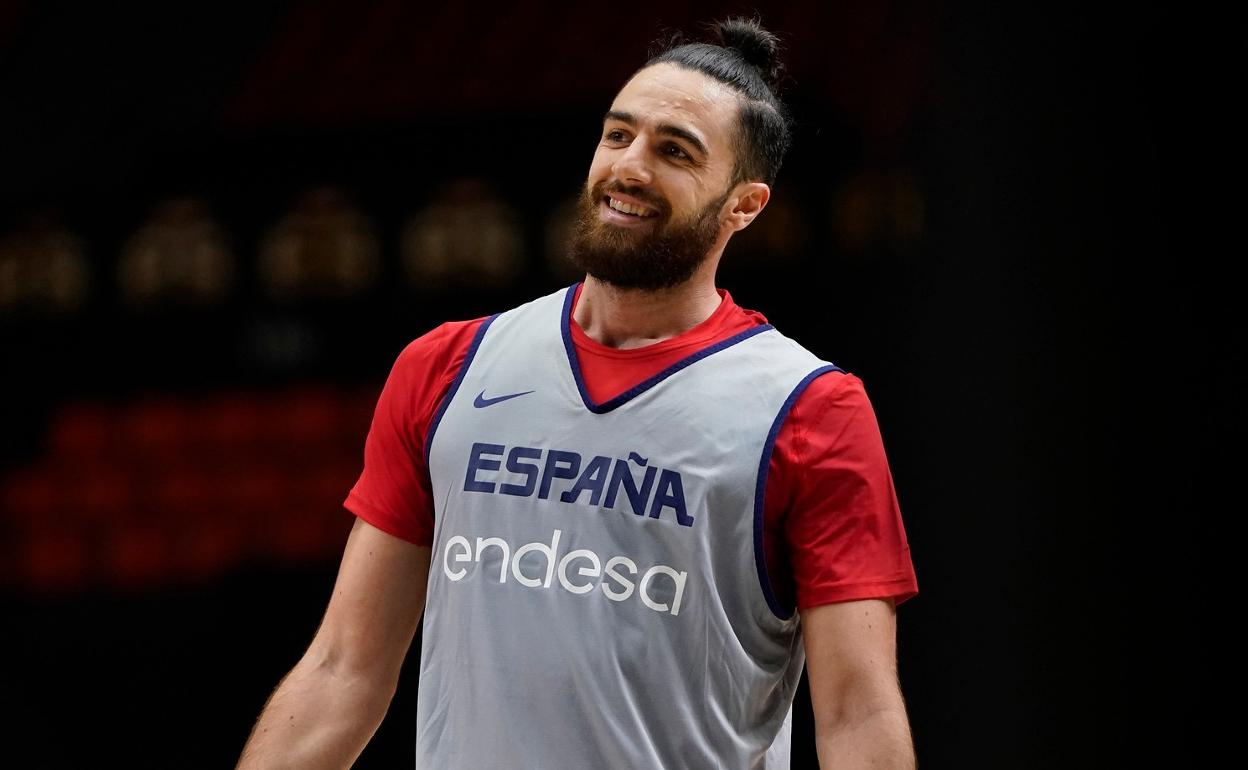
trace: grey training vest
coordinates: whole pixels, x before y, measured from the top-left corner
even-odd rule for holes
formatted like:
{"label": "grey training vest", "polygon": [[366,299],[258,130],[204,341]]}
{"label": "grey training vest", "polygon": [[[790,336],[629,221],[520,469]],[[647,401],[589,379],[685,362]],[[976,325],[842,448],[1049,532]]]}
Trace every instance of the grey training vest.
{"label": "grey training vest", "polygon": [[766,325],[711,346],[605,404],[593,404],[582,385],[568,326],[574,286],[485,321],[430,430],[426,446],[437,518],[424,621],[418,700],[417,767],[432,770],[643,768],[788,768],[790,708],[804,662],[798,615],[776,603],[764,571],[761,537],[764,482],[775,437],[792,403],[813,377],[836,369]]}

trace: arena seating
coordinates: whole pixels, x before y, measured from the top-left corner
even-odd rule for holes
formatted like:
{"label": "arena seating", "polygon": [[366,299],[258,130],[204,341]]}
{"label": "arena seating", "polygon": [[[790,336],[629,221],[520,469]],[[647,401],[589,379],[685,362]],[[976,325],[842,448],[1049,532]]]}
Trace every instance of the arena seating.
{"label": "arena seating", "polygon": [[119,403],[97,400],[64,404],[51,421],[40,458],[8,471],[0,481],[0,531],[4,532],[1,581],[36,591],[90,591],[93,587],[109,590],[206,581],[247,563],[305,564],[335,559],[352,519],[340,505],[361,469],[363,444],[377,392],[376,387],[302,386],[295,388],[136,399]]}

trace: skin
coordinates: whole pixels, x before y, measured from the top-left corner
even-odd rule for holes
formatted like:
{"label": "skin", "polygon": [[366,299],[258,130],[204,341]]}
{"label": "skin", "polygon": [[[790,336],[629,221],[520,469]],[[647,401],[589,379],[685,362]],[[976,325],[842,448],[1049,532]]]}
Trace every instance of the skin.
{"label": "skin", "polygon": [[[732,133],[739,102],[735,92],[704,75],[669,64],[660,64],[638,72],[621,90],[612,104],[588,174],[587,187],[615,180],[629,187],[642,187],[665,202],[673,219],[688,219],[722,196],[730,181],[734,164]],[[762,182],[741,182],[733,186],[719,213],[719,236],[699,270],[685,283],[658,292],[619,289],[587,276],[573,318],[592,339],[620,349],[636,348],[676,336],[711,316],[721,300],[715,288],[715,273],[729,238],[749,225],[764,208],[770,196],[770,188]],[[705,152],[687,139],[663,131],[664,126],[679,129],[697,138]],[[658,217],[620,224],[640,229],[658,226]],[[598,207],[601,221],[621,222],[603,201]],[[611,117],[612,113],[632,115],[631,123]],[[632,204],[643,202],[628,196],[617,196]]]}
{"label": "skin", "polygon": [[[732,140],[739,100],[734,92],[706,75],[663,63],[639,72],[620,92],[611,106],[587,179],[587,187],[617,181],[629,187],[641,187],[666,202],[673,217],[689,217],[723,195],[730,182],[735,160]],[[897,677],[895,608],[891,600],[868,599],[823,605],[800,612],[820,765],[825,768],[914,768],[915,760],[909,725]],[[755,180],[733,184],[719,214],[719,236],[699,270],[684,284],[656,292],[618,289],[588,276],[573,318],[596,341],[617,348],[636,348],[676,336],[709,317],[721,301],[715,289],[715,273],[729,238],[749,225],[770,200],[769,186]],[[603,202],[598,209],[601,221],[620,220]],[[657,226],[657,218],[623,223],[638,228]],[[702,147],[671,132],[672,127],[695,138]],[[614,112],[630,115],[630,122],[611,117]],[[644,202],[627,196],[618,196],[632,204]]]}
{"label": "skin", "polygon": [[333,593],[323,620],[308,650],[269,698],[236,766],[241,769],[316,768],[347,768],[353,764],[382,721],[397,686],[399,672],[424,607],[431,548],[410,544],[357,519],[347,542]]}
{"label": "skin", "polygon": [[[735,93],[708,77],[667,63],[642,70],[620,91],[612,105],[587,178],[588,187],[612,182],[644,190],[646,199],[618,196],[632,204],[657,203],[662,216],[628,219],[600,204],[600,221],[642,232],[668,218],[689,218],[729,191],[719,211],[719,234],[704,263],[687,282],[663,291],[621,290],[587,276],[573,319],[596,341],[618,348],[636,348],[676,336],[708,318],[721,301],[715,289],[715,271],[730,236],[748,226],[767,204],[770,188],[759,181],[730,184],[733,165],[732,131],[739,102]],[[347,768],[353,763],[380,724],[396,688],[399,671],[424,607],[431,548],[412,545],[358,519],[348,540],[332,598],[311,646],[269,699],[244,750],[238,768]],[[868,599],[813,607],[800,612],[820,764],[823,768],[914,768],[915,762],[907,717],[897,678],[895,644],[895,608],[890,600]]]}
{"label": "skin", "polygon": [[801,611],[802,632],[807,659],[807,673],[815,722],[815,738],[820,767],[841,769],[880,768],[913,770],[916,762],[909,723],[897,675],[896,656],[896,615],[893,600],[870,599],[821,605]]}

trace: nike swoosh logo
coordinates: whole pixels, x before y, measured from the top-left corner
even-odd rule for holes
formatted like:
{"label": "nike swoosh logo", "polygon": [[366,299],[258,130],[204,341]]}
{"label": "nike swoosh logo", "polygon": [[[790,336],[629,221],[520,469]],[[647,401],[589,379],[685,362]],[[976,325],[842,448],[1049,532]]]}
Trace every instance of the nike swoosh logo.
{"label": "nike swoosh logo", "polygon": [[477,395],[473,403],[474,407],[481,408],[535,392],[533,390],[510,394],[492,398],[485,398],[484,390]]}

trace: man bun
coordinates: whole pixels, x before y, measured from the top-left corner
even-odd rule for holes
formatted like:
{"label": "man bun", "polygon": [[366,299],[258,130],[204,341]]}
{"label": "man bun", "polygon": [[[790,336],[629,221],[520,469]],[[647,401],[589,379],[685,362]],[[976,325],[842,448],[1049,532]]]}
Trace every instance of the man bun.
{"label": "man bun", "polygon": [[783,66],[779,58],[780,42],[778,37],[761,26],[758,20],[738,17],[715,22],[712,31],[720,46],[736,50],[746,62],[758,69],[769,87],[775,90],[783,73]]}

